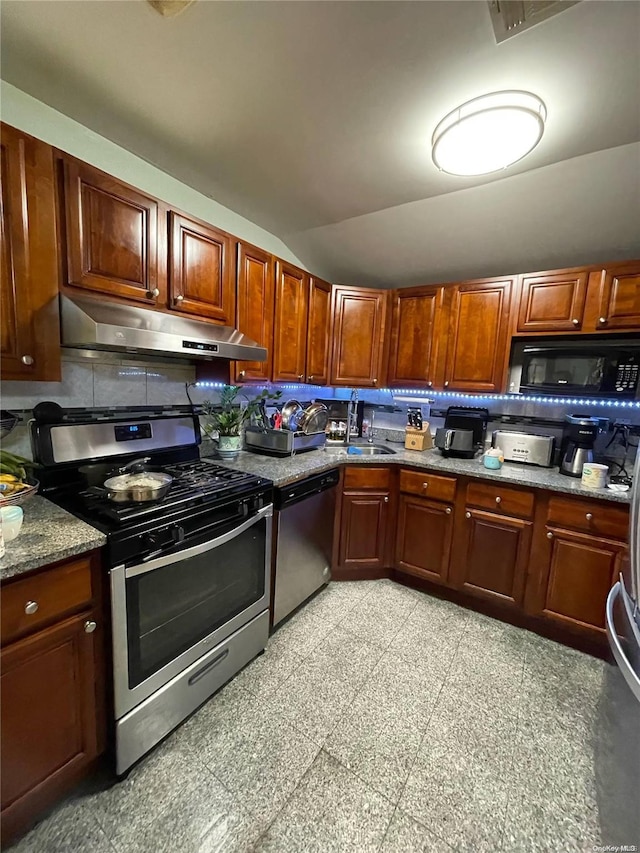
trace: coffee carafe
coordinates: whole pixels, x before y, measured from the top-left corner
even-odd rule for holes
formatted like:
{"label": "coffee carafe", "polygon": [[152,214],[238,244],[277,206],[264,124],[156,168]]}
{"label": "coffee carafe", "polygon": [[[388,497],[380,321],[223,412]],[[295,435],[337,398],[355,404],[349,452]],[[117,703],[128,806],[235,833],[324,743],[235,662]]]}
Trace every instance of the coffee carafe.
{"label": "coffee carafe", "polygon": [[597,418],[593,418],[587,415],[575,414],[566,416],[562,442],[562,449],[560,467],[560,473],[577,478],[581,477],[583,465],[594,461],[593,450],[599,427],[599,422]]}

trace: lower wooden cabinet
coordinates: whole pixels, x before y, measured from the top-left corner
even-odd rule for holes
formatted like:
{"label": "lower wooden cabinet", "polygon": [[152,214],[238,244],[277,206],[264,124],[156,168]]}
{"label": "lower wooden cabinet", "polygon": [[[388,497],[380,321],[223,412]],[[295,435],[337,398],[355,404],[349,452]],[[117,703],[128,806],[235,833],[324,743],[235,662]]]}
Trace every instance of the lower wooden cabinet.
{"label": "lower wooden cabinet", "polygon": [[402,494],[399,500],[397,533],[395,555],[395,569],[440,583],[445,583],[447,579],[453,530],[454,508],[450,505]]}
{"label": "lower wooden cabinet", "polygon": [[521,607],[523,603],[533,526],[532,522],[475,509],[467,509],[464,515],[465,527],[456,537],[458,543],[457,554],[452,566],[451,578],[455,587],[477,597],[498,600],[513,607]]}
{"label": "lower wooden cabinet", "polygon": [[525,626],[559,640],[602,654],[607,650],[604,622],[606,599],[627,554],[629,509],[623,504],[532,489],[467,477],[455,477],[402,467],[349,464],[345,467],[337,528],[339,535],[333,563],[336,579],[390,577],[409,583],[411,577],[428,588],[450,589],[452,599]]}
{"label": "lower wooden cabinet", "polygon": [[[14,633],[20,635],[4,645],[0,653],[1,678],[0,726],[1,730],[1,815],[3,844],[25,830],[85,775],[104,748],[105,734],[103,635],[99,566],[89,558],[76,558],[72,561],[3,585],[2,610],[5,616],[5,601],[12,610],[19,598],[27,616]],[[68,565],[73,567],[74,575],[84,572],[86,576],[84,601],[77,593],[83,584],[68,585]],[[42,612],[52,615],[47,620],[37,619]],[[33,614],[33,629],[28,624],[29,614]],[[67,602],[61,598],[72,589]],[[51,586],[44,583],[49,575]]]}
{"label": "lower wooden cabinet", "polygon": [[342,510],[340,530],[339,562],[340,568],[353,569],[380,569],[385,566],[385,562],[390,492],[344,492],[342,498]]}
{"label": "lower wooden cabinet", "polygon": [[558,528],[546,526],[545,545],[540,548],[539,556],[541,561],[537,583],[533,584],[528,600],[528,609],[531,613],[588,636],[605,638],[605,606],[608,593],[619,574],[626,549],[626,544]]}

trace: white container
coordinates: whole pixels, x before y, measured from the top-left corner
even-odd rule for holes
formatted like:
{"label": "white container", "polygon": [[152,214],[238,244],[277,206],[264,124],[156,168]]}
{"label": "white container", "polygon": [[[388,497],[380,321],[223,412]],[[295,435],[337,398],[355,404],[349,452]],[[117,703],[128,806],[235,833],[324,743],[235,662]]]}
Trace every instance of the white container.
{"label": "white container", "polygon": [[13,505],[15,506],[3,507],[0,508],[0,527],[5,544],[12,541],[19,535],[22,525],[24,516],[22,507]]}
{"label": "white container", "polygon": [[608,471],[608,466],[603,464],[593,463],[585,463],[582,471],[581,484],[587,488],[596,489],[606,488],[606,478]]}

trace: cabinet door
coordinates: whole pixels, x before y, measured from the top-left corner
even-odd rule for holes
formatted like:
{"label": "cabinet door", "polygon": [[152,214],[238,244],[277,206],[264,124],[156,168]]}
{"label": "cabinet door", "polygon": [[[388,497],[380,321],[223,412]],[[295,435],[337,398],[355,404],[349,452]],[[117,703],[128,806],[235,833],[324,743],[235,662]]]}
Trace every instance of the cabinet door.
{"label": "cabinet door", "polygon": [[157,243],[158,207],[155,201],[132,188],[86,165],[68,160],[64,162],[67,259],[67,285],[153,305],[166,302],[166,296],[158,282]]}
{"label": "cabinet door", "polygon": [[601,274],[600,287],[600,306],[597,326],[597,330],[627,330],[640,332],[640,269],[622,272],[616,274],[614,270],[603,270]]}
{"label": "cabinet door", "polygon": [[316,385],[328,385],[329,379],[330,346],[331,338],[331,284],[311,276],[309,290],[308,325],[307,338],[306,381]]}
{"label": "cabinet door", "polygon": [[58,285],[58,269],[54,167],[52,147],[2,124],[0,155],[1,190],[0,195],[0,359],[2,379],[60,380],[59,320],[57,303]]}
{"label": "cabinet door", "polygon": [[219,322],[233,327],[235,314],[232,258],[233,248],[232,237],[224,232],[171,211],[170,215],[169,268],[169,304],[174,310]]}
{"label": "cabinet door", "polygon": [[509,352],[508,332],[510,303],[513,286],[513,279],[464,283],[453,286],[448,339],[447,364],[444,386],[449,390],[465,391],[496,392],[501,390],[506,372]]}
{"label": "cabinet door", "polygon": [[94,612],[88,611],[3,648],[1,655],[1,723],[2,761],[1,790],[3,832],[10,836],[14,826],[24,822],[51,804],[76,780],[78,775],[98,754],[99,746],[98,720],[100,715],[96,700],[96,651],[98,632],[86,633],[85,623],[96,618]]}
{"label": "cabinet door", "polygon": [[309,275],[302,270],[279,259],[276,263],[276,283],[273,380],[298,383],[303,382],[305,378],[309,288]]}
{"label": "cabinet door", "polygon": [[341,524],[339,554],[339,565],[343,568],[357,568],[368,569],[384,567],[389,500],[389,492],[344,492],[342,499]]}
{"label": "cabinet door", "polygon": [[454,582],[457,587],[477,597],[499,601],[510,606],[521,607],[523,603],[532,531],[532,522],[522,520],[474,509],[467,509],[465,516],[466,529],[461,531],[462,541],[453,572]]}
{"label": "cabinet door", "polygon": [[361,387],[381,387],[383,376],[383,340],[386,322],[388,291],[335,287],[333,291],[334,341],[331,374],[331,384]]}
{"label": "cabinet door", "polygon": [[444,287],[425,287],[394,291],[393,296],[393,310],[390,355],[389,359],[388,386],[393,387],[408,385],[412,387],[432,387],[438,383],[437,376],[438,356],[441,342],[440,333],[441,319],[444,297]]}
{"label": "cabinet door", "polygon": [[275,263],[272,255],[258,248],[239,241],[237,261],[237,329],[251,339],[267,349],[268,354],[266,362],[246,361],[238,361],[234,363],[235,381],[250,381],[267,382],[271,380],[273,359],[273,326],[275,281],[274,277]]}
{"label": "cabinet door", "polygon": [[399,508],[395,568],[408,573],[439,582],[445,582],[447,578],[453,528],[453,506],[401,494]]}
{"label": "cabinet door", "polygon": [[602,638],[605,632],[605,609],[607,594],[621,571],[622,558],[626,550],[624,543],[569,531],[547,525],[545,529],[545,543],[542,547],[542,567],[536,592],[528,600],[530,610],[536,615],[540,615],[564,626],[569,625],[587,635]]}
{"label": "cabinet door", "polygon": [[562,273],[555,273],[522,276],[517,332],[532,333],[548,331],[559,332],[581,331],[583,325],[588,276],[588,271],[567,270]]}

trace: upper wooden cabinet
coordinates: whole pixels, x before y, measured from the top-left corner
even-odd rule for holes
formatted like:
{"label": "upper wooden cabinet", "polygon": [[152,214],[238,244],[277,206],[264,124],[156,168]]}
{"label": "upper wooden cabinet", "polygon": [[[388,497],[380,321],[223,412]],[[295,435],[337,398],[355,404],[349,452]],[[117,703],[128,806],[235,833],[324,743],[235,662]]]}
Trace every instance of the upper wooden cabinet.
{"label": "upper wooden cabinet", "polygon": [[273,380],[298,383],[305,381],[308,312],[309,298],[309,275],[304,271],[284,261],[277,259],[276,267],[273,373]]}
{"label": "upper wooden cabinet", "polygon": [[54,161],[51,147],[6,125],[2,125],[0,156],[1,182],[0,237],[0,318],[1,374],[3,380],[60,380],[60,359],[58,305],[58,265]]}
{"label": "upper wooden cabinet", "polygon": [[306,368],[306,381],[316,385],[328,385],[330,378],[331,330],[331,296],[332,288],[330,284],[312,276],[309,285]]}
{"label": "upper wooden cabinet", "polygon": [[273,337],[275,274],[275,260],[272,255],[258,248],[239,241],[237,245],[237,306],[236,323],[238,330],[266,349],[268,353],[266,362],[246,361],[234,361],[234,381],[260,381],[267,382],[271,380],[273,361]]}
{"label": "upper wooden cabinet", "polygon": [[332,304],[334,321],[333,350],[331,373],[331,384],[361,387],[382,387],[384,380],[384,336],[386,327],[387,309],[389,291],[343,287],[334,287]]}
{"label": "upper wooden cabinet", "polygon": [[555,332],[582,332],[587,292],[588,270],[566,270],[562,271],[521,276],[519,307],[517,318],[517,331],[522,333]]}
{"label": "upper wooden cabinet", "polygon": [[451,306],[449,318],[447,354],[444,387],[448,389],[462,392],[475,391],[494,393],[501,390],[506,372],[509,354],[508,338],[510,305],[514,283],[514,278],[466,282],[450,286]]}
{"label": "upper wooden cabinet", "polygon": [[158,275],[158,206],[156,201],[121,182],[91,167],[73,160],[64,159],[64,184],[66,229],[67,285],[153,305],[166,303],[165,288]]}
{"label": "upper wooden cabinet", "polygon": [[219,322],[224,325],[233,325],[235,314],[235,295],[233,261],[234,243],[230,235],[204,223],[174,212],[169,213],[169,306],[174,310]]}
{"label": "upper wooden cabinet", "polygon": [[444,349],[445,343],[441,337],[445,288],[441,286],[427,286],[394,291],[392,298],[393,306],[389,363],[387,384],[391,387],[407,385],[411,387],[436,387],[441,384],[439,364],[439,356]]}
{"label": "upper wooden cabinet", "polygon": [[592,277],[598,282],[598,314],[596,322],[598,331],[631,331],[640,332],[640,265],[638,263],[605,269]]}

